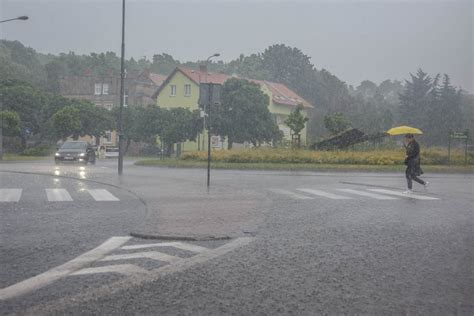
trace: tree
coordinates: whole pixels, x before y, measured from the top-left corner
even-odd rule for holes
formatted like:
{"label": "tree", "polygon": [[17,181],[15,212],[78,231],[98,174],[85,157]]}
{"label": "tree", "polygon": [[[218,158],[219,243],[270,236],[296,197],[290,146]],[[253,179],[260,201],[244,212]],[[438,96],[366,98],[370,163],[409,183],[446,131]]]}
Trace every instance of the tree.
{"label": "tree", "polygon": [[71,106],[67,106],[54,114],[53,117],[54,127],[58,136],[64,141],[70,136],[72,135],[73,139],[77,140],[80,134],[81,124],[80,117],[80,113],[79,109]]}
{"label": "tree", "polygon": [[329,130],[331,134],[337,134],[351,127],[351,123],[350,122],[342,113],[338,112],[331,115],[327,115],[324,117],[324,121],[325,127]]}
{"label": "tree", "polygon": [[299,148],[300,144],[300,133],[305,127],[306,123],[309,119],[301,114],[301,110],[303,109],[303,105],[300,104],[293,110],[285,121],[284,123],[290,128],[294,135],[298,136],[297,137],[297,145]]}
{"label": "tree", "polygon": [[17,136],[20,132],[20,119],[19,115],[15,112],[11,111],[0,111],[0,120],[2,123],[2,129],[3,135],[8,136]]}
{"label": "tree", "polygon": [[159,132],[159,136],[166,145],[168,154],[172,151],[172,147],[175,143],[179,143],[187,141],[195,141],[202,125],[195,122],[195,120],[199,118],[198,111],[192,112],[188,109],[182,108],[174,108],[167,110],[163,109],[160,111],[162,116],[161,121],[162,126]]}
{"label": "tree", "polygon": [[221,96],[221,105],[217,107],[213,107],[212,118],[212,133],[228,137],[228,148],[231,149],[234,142],[241,143],[248,141],[257,146],[264,142],[269,142],[278,140],[281,135],[275,122],[274,122],[268,109],[269,99],[267,95],[263,93],[258,85],[252,82],[241,79],[233,78],[226,81],[222,87]]}

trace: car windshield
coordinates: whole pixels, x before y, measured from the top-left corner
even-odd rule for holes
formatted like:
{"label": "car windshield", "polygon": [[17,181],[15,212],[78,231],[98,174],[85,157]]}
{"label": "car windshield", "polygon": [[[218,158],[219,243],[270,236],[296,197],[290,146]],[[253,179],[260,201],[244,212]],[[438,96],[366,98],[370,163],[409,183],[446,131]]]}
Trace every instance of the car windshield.
{"label": "car windshield", "polygon": [[87,144],[82,142],[65,142],[61,147],[61,149],[85,149],[87,146]]}

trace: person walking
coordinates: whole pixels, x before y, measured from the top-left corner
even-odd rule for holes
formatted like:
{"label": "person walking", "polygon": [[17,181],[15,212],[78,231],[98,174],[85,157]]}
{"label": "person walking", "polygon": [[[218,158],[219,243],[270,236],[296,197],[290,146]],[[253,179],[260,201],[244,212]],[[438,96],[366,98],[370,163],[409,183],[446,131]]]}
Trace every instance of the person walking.
{"label": "person walking", "polygon": [[413,134],[406,134],[405,137],[406,144],[404,144],[406,149],[406,153],[405,164],[407,166],[405,174],[407,182],[408,190],[403,193],[409,194],[412,193],[413,180],[422,185],[426,188],[429,182],[423,180],[418,177],[423,174],[420,163],[420,147],[418,143],[415,139]]}

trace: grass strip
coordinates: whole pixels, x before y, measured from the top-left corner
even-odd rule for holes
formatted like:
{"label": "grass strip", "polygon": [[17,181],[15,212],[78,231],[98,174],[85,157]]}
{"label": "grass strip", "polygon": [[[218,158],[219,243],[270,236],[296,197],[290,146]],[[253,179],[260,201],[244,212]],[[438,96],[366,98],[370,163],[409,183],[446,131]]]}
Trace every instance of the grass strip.
{"label": "grass strip", "polygon": [[[388,172],[402,172],[406,169],[404,165],[374,165],[352,164],[325,164],[289,163],[240,163],[218,162],[212,162],[210,166],[214,169],[251,170],[275,170],[298,171],[333,171]],[[167,168],[198,168],[200,169],[207,168],[207,162],[172,159],[167,159],[163,160],[157,159],[144,159],[135,162],[135,165],[140,166],[169,167]],[[422,167],[425,172],[448,173],[474,173],[474,165],[462,166],[436,165],[423,165]]]}

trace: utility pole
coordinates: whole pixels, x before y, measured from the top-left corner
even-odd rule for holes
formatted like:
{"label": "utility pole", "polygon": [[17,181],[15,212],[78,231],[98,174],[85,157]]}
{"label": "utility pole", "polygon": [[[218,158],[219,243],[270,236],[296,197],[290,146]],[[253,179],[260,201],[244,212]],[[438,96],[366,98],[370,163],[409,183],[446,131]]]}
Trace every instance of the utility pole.
{"label": "utility pole", "polygon": [[211,154],[211,116],[212,106],[211,106],[213,98],[212,95],[213,89],[212,84],[207,83],[209,89],[208,94],[208,105],[207,103],[208,109],[208,147],[207,168],[207,187],[209,191],[210,185],[210,174]]}
{"label": "utility pole", "polygon": [[125,43],[125,0],[122,0],[122,33],[121,56],[121,75],[120,98],[120,104],[118,122],[118,132],[119,146],[118,169],[118,175],[123,175],[123,154],[124,156],[123,149],[124,151],[123,140],[124,137],[123,132],[123,118],[124,96],[124,85],[125,69],[124,65]]}

